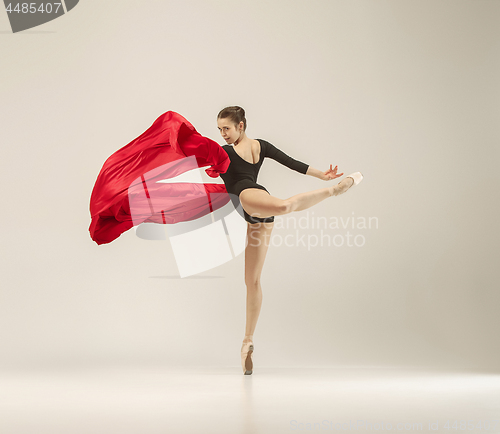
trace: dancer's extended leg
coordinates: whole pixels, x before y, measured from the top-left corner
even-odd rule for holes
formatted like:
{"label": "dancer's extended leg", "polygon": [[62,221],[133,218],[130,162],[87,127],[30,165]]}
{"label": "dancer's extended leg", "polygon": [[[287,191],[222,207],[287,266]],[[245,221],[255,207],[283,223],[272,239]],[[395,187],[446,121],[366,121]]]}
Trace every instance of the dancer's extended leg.
{"label": "dancer's extended leg", "polygon": [[250,215],[262,218],[287,214],[294,211],[300,211],[308,208],[331,196],[336,196],[345,192],[354,184],[354,180],[350,177],[346,177],[344,180],[333,186],[298,194],[286,199],[281,199],[270,195],[264,190],[253,188],[243,190],[240,195],[240,199],[242,206],[246,211]]}
{"label": "dancer's extended leg", "polygon": [[290,203],[289,212],[300,211],[308,208],[331,196],[336,196],[345,192],[354,184],[354,179],[347,177],[335,186],[298,194],[291,197],[285,200]]}

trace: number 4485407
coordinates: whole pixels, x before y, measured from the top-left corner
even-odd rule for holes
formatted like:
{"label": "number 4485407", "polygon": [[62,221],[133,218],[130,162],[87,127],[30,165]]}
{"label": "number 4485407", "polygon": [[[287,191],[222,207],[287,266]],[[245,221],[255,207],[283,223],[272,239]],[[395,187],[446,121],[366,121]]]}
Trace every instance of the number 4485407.
{"label": "number 4485407", "polygon": [[499,420],[481,420],[477,421],[471,420],[455,420],[453,421],[447,420],[443,427],[444,429],[453,430],[475,430],[477,431],[482,430],[487,431],[491,430],[494,431],[498,424]]}
{"label": "number 4485407", "polygon": [[51,3],[43,3],[38,6],[38,9],[36,3],[15,3],[13,8],[12,3],[9,3],[6,9],[8,13],[42,13],[57,13],[62,4],[63,3]]}

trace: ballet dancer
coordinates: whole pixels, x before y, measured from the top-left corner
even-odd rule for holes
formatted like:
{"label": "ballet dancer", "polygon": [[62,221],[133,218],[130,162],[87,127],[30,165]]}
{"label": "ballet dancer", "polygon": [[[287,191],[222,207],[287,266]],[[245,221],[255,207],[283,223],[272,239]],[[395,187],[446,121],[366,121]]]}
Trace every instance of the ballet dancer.
{"label": "ballet dancer", "polygon": [[[363,178],[360,171],[349,175],[336,185],[298,194],[284,200],[270,195],[266,188],[256,182],[258,173],[265,157],[271,158],[295,171],[327,181],[338,178],[344,173],[337,174],[338,167],[330,168],[324,172],[292,158],[264,139],[250,139],[245,133],[247,125],[244,108],[232,105],[220,111],[217,117],[217,123],[220,134],[227,144],[222,146],[230,158],[230,164],[226,173],[219,173],[226,187],[227,192],[238,197],[247,223],[247,245],[245,249],[245,284],[247,288],[246,307],[246,328],[241,350],[241,362],[244,375],[250,375],[253,371],[252,355],[254,350],[253,337],[262,304],[262,290],[260,280],[272,230],[274,225],[274,217],[309,208],[327,198],[345,193],[351,186],[359,184]],[[249,240],[257,241],[252,244]]]}

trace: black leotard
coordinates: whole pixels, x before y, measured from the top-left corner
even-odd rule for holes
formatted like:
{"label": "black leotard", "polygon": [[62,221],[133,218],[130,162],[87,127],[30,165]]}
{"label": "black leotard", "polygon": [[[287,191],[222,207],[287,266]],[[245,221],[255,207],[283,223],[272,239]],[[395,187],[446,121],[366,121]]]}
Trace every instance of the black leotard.
{"label": "black leotard", "polygon": [[[269,193],[265,187],[256,183],[258,173],[265,157],[271,158],[295,171],[306,174],[309,165],[294,159],[283,152],[270,143],[262,139],[257,139],[260,144],[260,157],[258,163],[250,163],[242,158],[233,148],[233,146],[227,145],[221,146],[227,153],[231,161],[227,171],[220,174],[225,184],[227,192],[238,197],[237,203],[234,203],[233,196],[231,197],[236,208],[239,204],[239,196],[244,189],[251,188],[257,188],[265,190]],[[269,222],[274,221],[274,216],[263,218],[251,216],[243,209],[245,220],[250,223]]]}

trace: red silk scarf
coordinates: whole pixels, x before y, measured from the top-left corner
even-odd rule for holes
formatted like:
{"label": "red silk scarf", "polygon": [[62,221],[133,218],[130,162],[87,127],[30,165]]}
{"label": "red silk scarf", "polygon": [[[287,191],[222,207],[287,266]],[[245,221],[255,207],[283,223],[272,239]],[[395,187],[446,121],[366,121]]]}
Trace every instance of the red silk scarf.
{"label": "red silk scarf", "polygon": [[91,223],[89,229],[91,238],[98,244],[109,243],[134,226],[144,222],[170,224],[197,219],[218,209],[228,203],[230,199],[224,184],[179,182],[159,183],[157,181],[174,177],[191,170],[206,166],[211,166],[204,171],[211,177],[215,178],[228,169],[230,160],[224,149],[216,142],[199,134],[191,123],[176,112],[168,111],[157,118],[150,128],[131,142],[111,155],[105,162],[95,182],[90,201]]}

